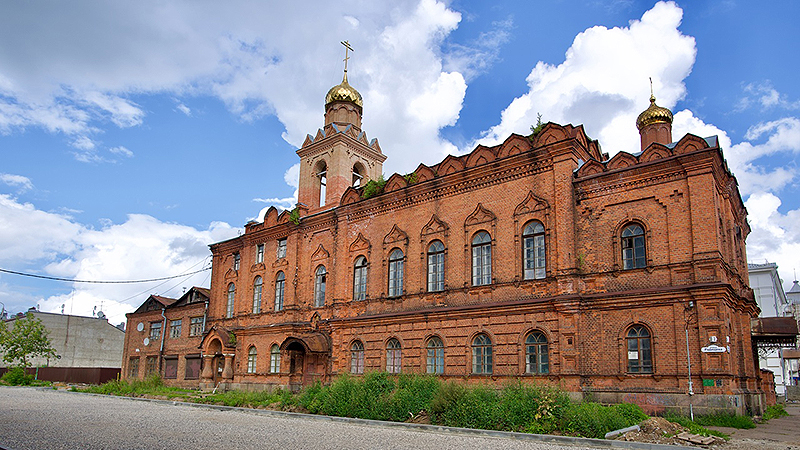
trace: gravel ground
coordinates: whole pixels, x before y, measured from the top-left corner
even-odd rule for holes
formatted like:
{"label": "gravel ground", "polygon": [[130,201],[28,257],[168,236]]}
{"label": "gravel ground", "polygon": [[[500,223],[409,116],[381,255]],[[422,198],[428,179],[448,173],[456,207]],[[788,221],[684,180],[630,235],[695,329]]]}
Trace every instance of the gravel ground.
{"label": "gravel ground", "polygon": [[424,432],[378,426],[350,424],[293,417],[271,417],[240,411],[220,411],[201,408],[128,400],[120,398],[84,395],[60,391],[15,387],[0,387],[0,448],[8,450],[57,449],[248,449],[386,449],[485,450],[489,449],[568,450],[586,448],[500,438],[462,435],[449,433]]}

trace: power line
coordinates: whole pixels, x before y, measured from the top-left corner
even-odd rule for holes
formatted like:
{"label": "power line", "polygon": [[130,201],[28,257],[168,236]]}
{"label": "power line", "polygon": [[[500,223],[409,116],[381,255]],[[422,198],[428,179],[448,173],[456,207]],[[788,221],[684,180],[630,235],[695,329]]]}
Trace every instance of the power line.
{"label": "power line", "polygon": [[0,268],[0,272],[5,273],[47,280],[80,283],[107,284],[132,284],[168,280],[176,278],[184,277],[212,269],[210,266],[196,271],[172,276],[149,279],[137,280],[102,281],[96,280],[81,280],[47,276],[27,273],[14,271]]}

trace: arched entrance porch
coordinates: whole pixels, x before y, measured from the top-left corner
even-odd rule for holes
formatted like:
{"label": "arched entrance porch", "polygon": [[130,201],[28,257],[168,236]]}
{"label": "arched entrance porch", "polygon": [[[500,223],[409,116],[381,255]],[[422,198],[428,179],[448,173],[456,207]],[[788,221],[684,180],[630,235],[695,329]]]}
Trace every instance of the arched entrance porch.
{"label": "arched entrance porch", "polygon": [[327,339],[321,334],[311,334],[313,335],[291,336],[287,337],[280,346],[281,352],[289,362],[289,390],[295,391],[319,381],[327,381],[329,352],[330,345]]}

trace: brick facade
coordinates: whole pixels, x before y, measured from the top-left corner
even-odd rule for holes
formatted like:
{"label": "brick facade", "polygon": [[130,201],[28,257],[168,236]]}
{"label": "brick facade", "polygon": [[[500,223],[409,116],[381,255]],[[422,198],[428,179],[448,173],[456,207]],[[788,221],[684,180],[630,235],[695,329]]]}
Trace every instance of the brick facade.
{"label": "brick facade", "polygon": [[[301,162],[298,216],[271,208],[262,223],[250,222],[240,237],[211,245],[213,257],[207,332],[199,344],[205,361],[199,386],[261,389],[276,386],[295,388],[317,381],[328,382],[338,374],[377,370],[438,373],[444,378],[500,384],[512,379],[556,385],[578,396],[589,393],[601,401],[633,401],[652,412],[689,407],[733,410],[760,409],[762,404],[748,323],[758,314],[748,282],[744,242],[750,228],[736,182],[726,165],[716,139],[688,135],[671,144],[669,123],[642,121],[642,140],[649,145],[639,154],[620,153],[609,159],[580,126],[548,124],[534,136],[511,135],[501,146],[479,148],[464,156],[448,156],[435,166],[420,165],[411,175],[390,175],[381,193],[364,199],[364,182],[380,173],[384,157],[376,141],[369,141],[360,128],[361,106],[328,94],[325,126],[298,151]],[[320,176],[314,167],[327,167],[329,174],[324,206],[320,200]],[[364,272],[355,263],[366,258],[365,299],[354,294]],[[262,280],[260,311],[253,313],[254,287],[258,276]],[[278,280],[282,273],[282,310],[274,307]],[[539,222],[544,233],[525,237],[526,226]],[[687,330],[689,354],[694,397],[688,397]],[[703,352],[714,336],[725,352]],[[350,175],[354,167],[367,177],[352,187]],[[440,259],[429,251],[436,240],[445,248]],[[533,348],[526,339],[546,339],[546,345]],[[428,283],[441,271],[444,286]],[[403,258],[391,263],[390,254],[400,249]],[[647,335],[638,341],[628,337],[635,331]],[[317,293],[324,277],[324,303]],[[473,241],[487,232],[486,244]],[[256,261],[263,244],[263,261]],[[390,283],[402,291],[391,293]]]}
{"label": "brick facade", "polygon": [[[194,287],[186,292],[179,300],[152,295],[134,312],[127,315],[127,321],[122,368],[122,377],[129,379],[142,379],[153,373],[160,374],[167,384],[189,388],[198,386],[200,376],[201,360],[200,344],[204,332],[203,325],[207,319],[205,314],[209,293],[208,289]],[[158,339],[151,336],[155,325],[159,332]]]}

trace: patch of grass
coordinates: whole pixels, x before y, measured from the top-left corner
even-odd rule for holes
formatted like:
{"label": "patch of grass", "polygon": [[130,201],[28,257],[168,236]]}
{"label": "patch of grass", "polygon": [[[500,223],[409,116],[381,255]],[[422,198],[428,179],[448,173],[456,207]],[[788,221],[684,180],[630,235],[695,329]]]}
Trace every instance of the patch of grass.
{"label": "patch of grass", "polygon": [[156,374],[148,377],[143,380],[135,380],[131,381],[123,380],[113,380],[100,385],[85,387],[87,388],[76,388],[77,391],[110,395],[129,396],[134,397],[146,395],[163,396],[170,398],[185,398],[195,391],[191,390],[165,386],[160,376]]}
{"label": "patch of grass", "polygon": [[710,430],[686,417],[669,413],[664,416],[664,418],[671,422],[679,424],[688,429],[690,433],[697,434],[703,436],[717,436],[727,440],[729,439],[729,435],[715,430]]}
{"label": "patch of grass", "polygon": [[790,415],[785,409],[784,405],[780,404],[775,404],[777,405],[772,405],[767,407],[765,412],[762,418],[765,421],[769,420],[773,418],[781,417]]}
{"label": "patch of grass", "polygon": [[747,416],[722,413],[718,413],[716,414],[695,416],[695,423],[702,426],[714,426],[727,427],[741,429],[748,429],[755,428],[756,426],[751,417]]}
{"label": "patch of grass", "polygon": [[571,404],[564,410],[560,418],[559,430],[565,434],[570,434],[601,439],[608,432],[640,423],[648,417],[637,404],[622,404],[605,406],[598,403],[584,402],[583,403]]}
{"label": "patch of grass", "polygon": [[254,408],[259,406],[264,407],[275,404],[279,404],[283,405],[284,396],[283,392],[289,391],[278,390],[270,392],[268,391],[261,391],[247,392],[234,390],[210,395],[192,400],[199,403],[216,404],[221,404],[227,406],[245,407]]}

